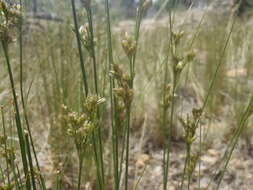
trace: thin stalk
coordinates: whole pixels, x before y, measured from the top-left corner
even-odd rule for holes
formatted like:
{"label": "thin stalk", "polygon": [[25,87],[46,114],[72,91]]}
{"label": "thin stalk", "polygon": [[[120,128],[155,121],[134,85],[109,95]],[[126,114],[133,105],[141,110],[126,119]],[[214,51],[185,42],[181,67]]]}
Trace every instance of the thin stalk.
{"label": "thin stalk", "polygon": [[80,190],[81,188],[81,179],[82,175],[83,161],[83,157],[81,154],[79,157],[79,166],[78,181],[78,188],[76,189]]}
{"label": "thin stalk", "polygon": [[101,177],[101,173],[99,167],[100,169],[99,164],[99,158],[97,149],[96,140],[96,135],[93,131],[92,134],[92,143],[94,151],[94,153],[96,168],[97,176],[99,185],[99,189],[101,190],[103,189],[103,185],[102,182],[103,184]]}
{"label": "thin stalk", "polygon": [[78,180],[78,185],[77,190],[80,190],[81,188],[81,184],[82,172],[84,157],[85,144],[87,143],[87,138],[86,138],[82,140],[82,144],[79,143],[76,137],[75,140],[75,144],[78,156],[79,162]]}
{"label": "thin stalk", "polygon": [[[171,105],[170,120],[168,132],[168,142],[165,142],[164,150],[163,163],[164,170],[163,177],[163,189],[166,190],[167,190],[168,171],[169,167],[170,156],[171,146],[171,136],[173,123],[174,109],[174,97],[176,86],[176,76],[173,76],[172,96],[171,101]],[[172,33],[172,24],[171,9],[169,12],[170,36],[170,47],[171,55],[173,55],[173,50]],[[166,123],[166,118],[164,120]],[[166,114],[165,112],[164,114]],[[166,117],[165,115],[164,117]]]}
{"label": "thin stalk", "polygon": [[62,177],[60,173],[57,173],[56,182],[56,190],[61,190],[61,177]]}
{"label": "thin stalk", "polygon": [[135,185],[134,190],[135,190],[139,189],[137,188],[139,184],[141,181],[142,177],[143,177],[147,167],[147,165],[145,165],[145,167],[142,172],[137,181]]}
{"label": "thin stalk", "polygon": [[8,51],[8,44],[5,44],[8,42],[2,41],[2,45],[7,66],[8,70],[9,80],[10,78],[11,87],[14,103],[15,110],[15,114],[16,126],[18,134],[20,148],[22,161],[23,166],[26,178],[26,184],[27,190],[31,190],[29,176],[28,165],[26,151],[26,144],[24,136],[24,133],[21,122],[19,109],[17,97],[15,88],[13,76]]}
{"label": "thin stalk", "polygon": [[[92,11],[90,6],[88,7],[86,7],[87,17],[88,17],[89,31],[91,43],[92,52],[91,55],[93,62],[94,84],[95,86],[95,91],[96,95],[99,95],[98,86],[97,68],[96,56],[94,38],[93,22]],[[104,171],[103,154],[103,147],[102,138],[101,129],[100,126],[97,130],[98,134],[98,148],[99,164],[101,172],[102,182],[104,185]],[[98,118],[100,118],[100,112],[98,108],[97,111]]]}
{"label": "thin stalk", "polygon": [[[96,132],[98,131],[93,131],[92,134],[92,142],[94,153],[95,162],[97,175],[99,186],[100,190],[104,188],[104,183],[103,179],[102,175],[103,177],[103,172],[101,162],[101,154],[103,154],[99,151],[101,150],[97,150],[97,145],[98,147],[97,142],[96,144],[98,137],[97,139],[97,135]],[[98,143],[100,143],[99,141]]]}
{"label": "thin stalk", "polygon": [[[14,165],[13,157],[11,155],[11,160],[8,161],[9,158],[6,157],[7,174],[7,179],[8,185],[11,185],[10,175],[9,171],[12,170],[14,177],[15,184],[17,189],[19,190],[20,188],[19,182],[15,171],[15,167],[13,167]],[[3,107],[1,107],[1,112],[3,128],[4,137],[7,139],[6,129],[5,122],[5,118],[4,114]],[[10,155],[8,154],[7,153],[7,141],[4,146],[5,152],[6,152],[6,156]],[[5,178],[3,175],[3,180],[5,183],[5,181],[4,177]],[[9,162],[10,161],[12,162]]]}
{"label": "thin stalk", "polygon": [[167,92],[168,76],[168,57],[166,54],[166,57],[164,61],[164,76],[163,93],[163,108],[161,128],[163,131],[165,136],[165,138],[167,134],[165,126],[166,126],[167,119],[166,115],[167,117],[166,111],[167,113],[168,107],[166,100],[166,93],[169,93]]}
{"label": "thin stalk", "polygon": [[98,95],[99,94],[98,89],[98,84],[97,69],[96,54],[95,49],[94,36],[93,21],[92,12],[90,7],[86,8],[86,9],[88,20],[89,28],[89,32],[91,47],[91,54],[93,65],[94,80],[95,92]]}
{"label": "thin stalk", "polygon": [[123,168],[124,156],[125,151],[126,147],[125,149],[126,145],[125,147],[126,136],[127,132],[125,131],[127,131],[127,127],[124,128],[123,136],[123,140],[122,140],[124,144],[124,146],[122,148],[120,156],[121,154],[120,159],[121,157],[119,165],[120,168],[119,171],[119,180],[120,182]]}
{"label": "thin stalk", "polygon": [[[199,149],[199,155],[200,157],[198,165],[198,187],[200,190],[200,174],[201,162],[202,146],[202,129],[200,126],[199,131]],[[194,43],[196,40],[201,26],[207,13],[207,11],[205,11],[202,15],[194,34],[189,46],[189,50],[190,49],[193,47]],[[184,86],[186,86],[188,82],[189,78],[190,66],[190,64],[187,64],[186,76],[185,79]],[[181,114],[183,112],[184,104],[183,106],[184,102],[182,104]],[[182,181],[183,180],[184,180],[185,173],[185,169],[183,175]],[[181,190],[182,190],[184,181],[183,183],[183,181],[182,182]]]}
{"label": "thin stalk", "polygon": [[[187,152],[187,165],[189,168],[189,162],[191,158],[191,145],[188,145]],[[187,189],[190,190],[191,175],[192,174],[188,173],[188,182]]]}
{"label": "thin stalk", "polygon": [[[221,160],[221,163],[225,162],[225,163],[222,169],[217,169],[213,178],[211,179],[213,180],[217,179],[218,176],[217,188],[218,190],[221,183],[225,173],[226,169],[231,158],[231,157],[236,145],[237,145],[238,139],[245,126],[246,122],[250,115],[252,111],[253,101],[253,97],[252,95],[249,103],[246,109],[242,115],[240,120],[239,123],[238,127],[235,132],[231,139],[223,156]],[[207,187],[208,188],[211,183],[211,180],[210,180]]]}
{"label": "thin stalk", "polygon": [[[7,155],[8,157],[7,150],[7,137],[5,123],[5,118],[2,106],[1,109],[1,115],[2,119],[3,133],[4,137],[6,140],[4,144],[4,150],[6,154],[5,160],[6,162],[7,176],[7,180],[9,186],[11,183],[10,179],[9,166],[8,159]],[[4,179],[3,181],[5,181]]]}
{"label": "thin stalk", "polygon": [[13,172],[15,184],[17,189],[20,190],[21,189],[20,186],[21,188],[20,182],[21,184],[21,180],[22,179],[18,180],[17,172],[16,174],[14,160],[13,159],[11,160],[12,164],[11,165]]}
{"label": "thin stalk", "polygon": [[125,173],[125,190],[128,190],[128,175],[129,159],[129,146],[130,130],[130,121],[131,111],[130,106],[127,110],[127,118],[126,133],[126,158]]}
{"label": "thin stalk", "polygon": [[[23,189],[21,190],[25,189],[23,187],[21,173],[19,168],[17,164],[15,165],[14,159],[13,161],[12,159],[12,163],[14,174],[17,179],[19,186],[18,184],[18,189]],[[15,168],[15,166],[17,170],[17,174]]]}
{"label": "thin stalk", "polygon": [[[115,100],[113,94],[113,89],[115,86],[114,81],[112,76],[110,76],[110,97],[111,108],[110,110],[111,114],[111,118],[112,138],[112,142],[113,156],[114,176],[114,186],[115,190],[119,190],[120,179],[119,176],[119,169],[118,146],[118,133],[117,128],[115,125],[116,116],[115,109]],[[110,13],[109,9],[109,5],[108,0],[105,0],[105,7],[107,22],[107,38],[108,54],[109,70],[111,70],[111,66],[113,63],[113,52],[112,47],[111,30]]]}
{"label": "thin stalk", "polygon": [[[144,1],[142,0],[139,3],[139,7],[137,12],[135,30],[135,36],[136,50],[133,54],[129,59],[130,73],[130,88],[133,89],[134,84],[135,70],[135,66],[137,50],[138,45],[140,28],[141,22],[143,15],[144,11],[142,7]],[[127,117],[126,136],[126,156],[125,175],[125,190],[129,189],[128,188],[128,173],[129,151],[130,131],[131,113],[131,102],[130,105],[127,105]]]}
{"label": "thin stalk", "polygon": [[225,160],[225,163],[222,169],[220,170],[221,172],[220,176],[218,181],[216,190],[218,190],[220,186],[226,170],[230,160],[231,160],[232,154],[238,142],[238,140],[242,132],[246,125],[246,123],[252,112],[253,102],[253,96],[252,96],[248,105],[245,111],[242,115],[241,119],[239,123],[239,125],[236,131],[232,137],[228,147],[223,157],[223,160]]}
{"label": "thin stalk", "polygon": [[184,185],[184,181],[187,167],[188,160],[188,156],[186,156],[184,163],[184,168],[182,177],[181,181],[181,185],[180,190],[183,190]]}
{"label": "thin stalk", "polygon": [[[167,112],[168,108],[165,106],[166,102],[165,103],[166,99],[166,88],[168,77],[168,60],[166,57],[165,61],[166,61],[164,65],[165,66],[164,81],[164,85],[163,100],[164,104],[163,107],[163,111],[162,126],[163,132],[164,130],[165,139],[167,139],[168,135],[168,134],[165,127],[167,122]],[[166,171],[165,168],[166,164],[167,146],[166,144],[165,147],[163,153],[163,164],[164,168],[163,166],[164,171],[163,169],[164,177],[164,186],[166,186],[165,181],[165,179],[167,179],[165,176]],[[165,142],[166,143],[167,145],[167,142]]]}
{"label": "thin stalk", "polygon": [[227,38],[225,42],[224,48],[222,50],[221,56],[219,60],[218,64],[215,70],[215,72],[211,80],[207,93],[206,97],[205,97],[203,105],[201,111],[199,119],[196,122],[196,126],[199,123],[204,110],[207,104],[212,91],[217,78],[218,72],[223,62],[223,60],[228,44],[234,27],[235,21],[235,19],[232,24],[232,26],[230,30]]}
{"label": "thin stalk", "polygon": [[[135,30],[135,34],[136,50],[138,46],[139,37],[140,29],[140,28],[143,15],[144,11],[143,13],[142,7],[144,0],[140,0],[138,9],[136,17]],[[132,58],[133,62],[132,62],[133,75],[135,75],[135,63],[137,51],[135,51]]]}
{"label": "thin stalk", "polygon": [[[215,70],[215,72],[211,80],[207,93],[206,97],[205,97],[203,105],[202,104],[200,115],[196,121],[194,125],[197,126],[201,120],[201,118],[204,112],[204,110],[206,107],[210,96],[217,78],[218,72],[223,62],[223,59],[227,48],[233,31],[235,23],[235,19],[234,19],[228,35],[223,48],[221,54],[218,64]],[[200,163],[199,165],[199,177],[200,175]],[[200,187],[200,180],[199,178],[198,184]],[[200,131],[200,136],[201,134],[201,129]],[[200,143],[201,143],[201,139],[200,139]],[[201,147],[201,145],[200,144],[200,149]],[[199,137],[201,138],[201,136]]]}
{"label": "thin stalk", "polygon": [[32,183],[33,190],[36,190],[36,185],[34,172],[33,165],[32,157],[30,147],[29,138],[29,134],[25,134],[27,149],[28,158],[30,170],[31,179]]}
{"label": "thin stalk", "polygon": [[[75,0],[71,0],[72,10],[73,17],[75,28],[76,38],[78,47],[80,62],[80,64],[82,72],[82,76],[84,85],[85,93],[86,97],[87,97],[89,93],[88,89],[88,85],[85,68],[84,65],[84,61],[82,51],[81,41],[79,32],[78,27],[79,29],[78,24],[77,17],[76,13]],[[99,159],[97,154],[98,154],[96,146],[96,141],[95,132],[92,132],[92,139],[95,156],[95,162],[97,170],[97,174],[99,186],[99,189],[102,189],[102,184],[100,175],[99,164]],[[82,176],[80,175],[81,171],[79,171],[79,177]],[[79,187],[79,189],[81,184],[78,184]],[[97,87],[95,84],[95,88]],[[80,181],[78,183],[80,183],[81,179]]]}
{"label": "thin stalk", "polygon": [[6,179],[5,181],[5,175],[2,167],[1,166],[0,164],[0,170],[1,178],[0,179],[2,179],[4,186],[5,184]]}
{"label": "thin stalk", "polygon": [[174,114],[174,108],[175,100],[174,102],[175,90],[176,84],[176,80],[174,77],[173,82],[172,94],[171,103],[170,118],[169,122],[168,139],[168,143],[166,143],[165,151],[166,153],[165,159],[164,178],[164,190],[168,189],[167,188],[168,172],[170,161],[171,144],[172,130]]}
{"label": "thin stalk", "polygon": [[78,47],[80,63],[82,73],[82,77],[84,85],[85,92],[86,96],[87,96],[89,92],[88,88],[88,84],[87,80],[86,73],[84,65],[84,60],[82,52],[81,40],[80,37],[78,24],[75,5],[75,0],[71,0],[72,11],[75,28],[75,31],[77,43]]}
{"label": "thin stalk", "polygon": [[[168,108],[166,104],[167,104],[166,99],[166,91],[167,91],[166,89],[168,77],[168,56],[166,56],[164,67],[165,67],[164,79],[163,100],[164,105],[163,106],[162,124],[161,128],[163,129],[165,137],[166,140],[168,136],[168,135],[165,127],[167,122],[167,112]],[[166,146],[168,145],[165,145],[165,147],[163,151],[163,167],[164,165],[163,170],[164,168],[163,173],[164,174],[166,173],[165,169],[166,155],[167,150]],[[164,186],[166,186],[165,181],[166,180],[163,180],[164,182]],[[166,141],[165,143],[167,143]],[[164,178],[165,179],[165,175]]]}
{"label": "thin stalk", "polygon": [[201,161],[202,147],[202,128],[203,127],[199,126],[199,157],[198,172],[198,188],[200,189],[201,184],[200,180],[201,172]]}
{"label": "thin stalk", "polygon": [[[27,112],[25,104],[24,96],[23,83],[23,38],[22,31],[23,21],[23,17],[21,16],[19,31],[19,47],[20,53],[19,51],[20,71],[20,90],[22,107],[24,112],[24,116],[28,132],[29,138],[34,156],[36,164],[36,166],[39,172],[39,175],[43,190],[46,190],[45,182],[43,177],[41,173],[41,171],[37,157],[37,156],[33,140],[28,119]],[[22,0],[20,0],[20,10],[22,14],[23,7]]]}

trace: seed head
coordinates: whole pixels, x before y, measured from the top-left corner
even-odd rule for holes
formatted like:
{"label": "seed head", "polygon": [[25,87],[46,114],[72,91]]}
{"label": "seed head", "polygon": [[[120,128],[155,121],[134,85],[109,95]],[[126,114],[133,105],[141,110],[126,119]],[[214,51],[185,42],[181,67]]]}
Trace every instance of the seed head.
{"label": "seed head", "polygon": [[87,114],[92,114],[100,104],[104,103],[106,100],[105,98],[101,98],[98,96],[94,95],[92,96],[88,96],[85,101],[84,105],[85,111],[86,109]]}
{"label": "seed head", "polygon": [[121,43],[124,50],[127,56],[130,58],[133,56],[136,51],[136,41],[126,32],[122,41],[122,43]]}
{"label": "seed head", "polygon": [[4,1],[0,0],[0,39],[4,44],[6,46],[11,42],[13,41],[14,31],[13,29],[18,25],[21,19],[20,5],[16,4],[12,5],[7,5]]}
{"label": "seed head", "polygon": [[194,59],[196,55],[194,51],[189,51],[191,52],[188,52],[185,58],[186,61],[188,62],[192,62]]}
{"label": "seed head", "polygon": [[177,32],[172,32],[172,37],[174,41],[175,45],[177,45],[180,41],[184,35],[184,31],[179,31]]}
{"label": "seed head", "polygon": [[82,37],[88,35],[88,23],[85,24],[81,26],[80,25],[79,32],[82,36]]}
{"label": "seed head", "polygon": [[194,120],[196,120],[200,117],[202,113],[202,109],[201,108],[197,109],[198,108],[193,108],[192,113]]}
{"label": "seed head", "polygon": [[7,141],[7,137],[2,135],[0,137],[0,147],[3,145],[5,145]]}
{"label": "seed head", "polygon": [[176,70],[181,71],[182,71],[182,70],[184,66],[184,65],[183,61],[179,61],[181,62],[178,62],[176,66]]}

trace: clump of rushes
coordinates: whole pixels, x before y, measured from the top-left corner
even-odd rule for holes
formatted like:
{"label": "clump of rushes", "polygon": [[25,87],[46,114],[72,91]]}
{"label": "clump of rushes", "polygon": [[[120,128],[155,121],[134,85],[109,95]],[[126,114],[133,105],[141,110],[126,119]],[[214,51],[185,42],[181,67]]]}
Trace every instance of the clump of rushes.
{"label": "clump of rushes", "polygon": [[123,143],[123,147],[121,155],[121,159],[119,175],[119,180],[117,183],[119,184],[120,179],[122,170],[123,159],[124,151],[126,151],[125,156],[125,189],[127,189],[128,181],[128,170],[129,148],[130,126],[130,120],[131,106],[133,99],[134,94],[133,85],[134,75],[132,58],[136,51],[136,43],[134,39],[132,38],[126,33],[122,41],[122,46],[129,60],[129,65],[130,69],[129,73],[122,70],[118,64],[112,64],[110,74],[116,82],[118,86],[113,89],[113,92],[117,99],[117,101],[113,100],[118,103],[115,106],[116,111],[120,111],[115,118],[115,124],[121,123],[123,122],[118,120],[122,117],[119,117],[123,114],[126,114],[126,125],[124,129]]}
{"label": "clump of rushes", "polygon": [[[117,103],[115,107],[115,111],[119,111],[116,118],[115,119],[115,123],[117,126],[117,128],[121,126],[122,120],[119,119],[126,118],[126,125],[124,129],[123,136],[123,146],[121,155],[121,159],[119,175],[119,182],[121,176],[123,160],[124,151],[126,150],[126,170],[128,166],[128,154],[129,142],[130,122],[130,117],[131,105],[133,100],[134,92],[132,88],[131,87],[131,82],[132,82],[131,78],[128,73],[124,72],[120,67],[119,65],[115,64],[111,66],[113,70],[110,73],[111,75],[117,83],[117,87],[113,89],[113,92],[117,100],[115,102]],[[126,114],[126,117],[122,116]],[[120,124],[119,126],[117,125]]]}
{"label": "clump of rushes", "polygon": [[24,173],[25,173],[26,185],[27,190],[30,190],[31,188],[29,173],[29,170],[27,158],[26,144],[26,140],[24,136],[24,132],[22,127],[21,118],[18,102],[15,88],[13,75],[8,51],[9,49],[9,45],[14,39],[15,33],[21,19],[20,6],[21,5],[15,4],[9,5],[3,1],[1,0],[0,3],[0,41],[1,41],[8,70],[9,77],[11,85],[11,88],[13,97],[15,112],[15,118],[19,141],[22,161],[23,165]]}
{"label": "clump of rushes", "polygon": [[195,125],[196,121],[199,119],[201,111],[200,109],[193,109],[192,112],[192,117],[191,119],[188,115],[186,119],[180,118],[179,119],[184,129],[185,134],[184,135],[183,139],[184,139],[186,146],[186,155],[184,169],[183,175],[182,177],[181,190],[183,189],[185,177],[185,174],[187,174],[187,179],[188,183],[187,188],[189,190],[190,188],[190,184],[193,172],[195,168],[196,164],[198,160],[199,154],[192,155],[192,146],[196,138],[197,125]]}
{"label": "clump of rushes", "polygon": [[122,40],[122,47],[128,58],[129,64],[129,73],[124,73],[114,63],[113,68],[113,74],[115,78],[118,83],[118,88],[114,88],[114,93],[123,100],[125,109],[126,111],[126,126],[124,134],[125,138],[124,139],[124,146],[123,151],[125,148],[125,174],[124,189],[127,190],[128,188],[128,172],[129,154],[130,134],[131,112],[131,105],[133,100],[134,90],[135,65],[139,36],[141,22],[143,17],[148,9],[151,5],[153,1],[147,0],[142,0],[139,2],[139,6],[137,10],[136,21],[135,27],[134,36],[130,36],[126,32]]}
{"label": "clump of rushes", "polygon": [[[176,135],[176,130],[173,125],[174,113],[175,101],[175,97],[177,86],[178,86],[181,74],[186,65],[194,60],[195,54],[191,51],[183,55],[179,53],[178,48],[182,39],[184,35],[184,31],[179,31],[177,32],[171,31],[170,42],[170,49],[172,77],[172,82],[170,82],[168,77],[169,71],[168,65],[169,59],[166,59],[164,77],[164,84],[162,110],[162,116],[161,129],[163,129],[166,141],[164,146],[163,159],[163,189],[166,190],[167,188],[168,173],[170,156],[172,135]],[[169,128],[166,127],[168,121],[167,114],[169,107],[170,109]]]}
{"label": "clump of rushes", "polygon": [[65,106],[62,107],[65,114],[64,118],[68,124],[68,134],[74,139],[75,145],[77,151],[79,162],[78,186],[78,190],[82,189],[81,188],[81,180],[83,164],[85,151],[87,146],[91,141],[91,138],[93,133],[96,129],[98,126],[99,119],[97,114],[97,110],[100,104],[104,103],[105,99],[99,97],[95,95],[96,96],[87,96],[84,103],[83,108],[84,112],[79,114],[79,113],[71,111]]}
{"label": "clump of rushes", "polygon": [[[89,94],[88,81],[86,75],[86,73],[84,65],[84,59],[82,53],[82,47],[81,45],[82,41],[83,41],[85,46],[86,46],[86,50],[88,47],[89,55],[92,59],[93,67],[93,71],[95,94],[99,97],[98,86],[97,67],[94,37],[93,26],[93,22],[91,6],[91,2],[92,1],[88,0],[83,1],[85,6],[85,8],[87,15],[88,20],[88,24],[83,27],[79,28],[78,25],[77,14],[76,16],[75,0],[71,0],[72,6],[72,8],[73,18],[75,26],[75,30],[78,47],[79,53],[80,63],[82,71],[84,87],[85,87],[85,92],[86,98]],[[104,173],[103,152],[103,148],[101,131],[99,127],[93,131],[92,136],[92,142],[95,155],[95,160],[97,172],[97,178],[100,190],[101,189],[103,189],[104,183]],[[98,108],[97,111],[97,117],[100,118],[100,113]],[[82,39],[83,37],[86,41],[81,39],[81,35],[83,35]]]}
{"label": "clump of rushes", "polygon": [[122,46],[129,60],[129,74],[124,73],[120,71],[117,67],[114,66],[114,71],[117,76],[116,80],[118,81],[119,88],[114,90],[117,95],[122,98],[125,107],[126,113],[126,119],[127,117],[125,132],[126,137],[125,140],[125,144],[124,142],[126,152],[125,157],[125,190],[129,189],[128,188],[128,172],[129,152],[130,136],[131,110],[131,106],[133,98],[134,93],[133,89],[134,75],[135,75],[134,66],[137,42],[126,33],[125,37],[122,41]]}
{"label": "clump of rushes", "polygon": [[[87,17],[87,19],[88,23],[81,27],[79,32],[81,32],[83,43],[86,49],[89,53],[90,58],[91,56],[93,71],[93,78],[95,94],[99,97],[99,79],[97,73],[97,59],[96,55],[95,40],[93,18],[93,14],[91,4],[91,0],[85,0],[83,1]],[[103,147],[101,129],[99,128],[93,132],[93,142],[94,150],[98,156],[96,159],[98,168],[97,171],[99,171],[98,177],[101,176],[98,179],[100,184],[102,184],[101,188],[103,188],[105,182],[104,177],[105,173],[104,170]],[[98,117],[100,117],[100,111],[98,108],[97,113]]]}
{"label": "clump of rushes", "polygon": [[[116,99],[114,95],[113,90],[115,87],[115,81],[112,74],[111,76],[110,74],[109,81],[110,85],[109,89],[110,95],[110,103],[111,127],[112,135],[111,139],[112,145],[113,170],[114,180],[114,188],[115,190],[119,190],[120,182],[120,174],[122,166],[122,164],[119,168],[119,145],[118,141],[119,135],[119,130],[117,129],[123,129],[124,123],[122,122],[124,119],[125,114],[124,113],[124,105],[120,104]],[[105,0],[106,23],[107,41],[107,47],[108,59],[109,71],[111,71],[113,66],[114,61],[113,58],[112,38],[111,27],[111,22],[109,6],[109,1]],[[124,157],[122,156],[121,160]]]}

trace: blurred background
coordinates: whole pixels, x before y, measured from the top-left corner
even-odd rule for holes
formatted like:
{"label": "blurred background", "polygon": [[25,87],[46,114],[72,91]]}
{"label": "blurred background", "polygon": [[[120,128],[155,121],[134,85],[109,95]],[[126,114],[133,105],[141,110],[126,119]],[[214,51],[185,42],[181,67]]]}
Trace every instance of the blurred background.
{"label": "blurred background", "polygon": [[[222,11],[228,11],[232,9],[236,6],[238,6],[238,14],[241,14],[249,10],[252,10],[252,6],[253,2],[252,0],[151,0],[153,4],[152,9],[149,9],[148,16],[152,16],[156,13],[162,10],[169,10],[170,8],[185,9],[190,8],[195,9],[199,9],[201,10],[207,8],[211,3],[211,8],[219,9],[217,10]],[[25,5],[27,10],[31,13],[39,17],[50,18],[62,18],[64,14],[69,14],[70,1],[68,0],[54,1],[56,0],[25,0]],[[138,5],[139,0],[110,0],[110,5],[117,17],[125,19],[132,18],[135,16],[136,8]],[[99,7],[103,7],[104,0],[92,0],[93,4],[94,12]],[[84,5],[85,0],[76,0],[77,5],[80,6]]]}

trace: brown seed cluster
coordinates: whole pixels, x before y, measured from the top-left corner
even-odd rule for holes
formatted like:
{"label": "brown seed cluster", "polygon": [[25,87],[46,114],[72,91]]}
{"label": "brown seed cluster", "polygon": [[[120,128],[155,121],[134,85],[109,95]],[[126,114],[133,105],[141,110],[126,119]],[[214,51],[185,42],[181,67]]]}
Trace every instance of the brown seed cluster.
{"label": "brown seed cluster", "polygon": [[14,28],[20,23],[21,17],[20,7],[18,4],[8,5],[5,1],[1,0],[0,1],[0,40],[6,45],[13,41],[13,33],[15,32]]}
{"label": "brown seed cluster", "polygon": [[130,86],[131,80],[129,75],[128,74],[123,72],[123,70],[118,66],[120,65],[115,64],[112,66],[113,70],[112,69],[111,74],[116,80],[118,84],[118,88],[113,89],[114,93],[123,100],[125,108],[129,108],[132,102],[134,94],[132,87],[131,89]]}
{"label": "brown seed cluster", "polygon": [[126,32],[121,43],[124,50],[127,56],[130,58],[135,54],[137,45],[136,46],[136,41]]}
{"label": "brown seed cluster", "polygon": [[77,147],[78,151],[82,151],[81,149],[86,145],[92,132],[95,130],[98,125],[97,110],[99,105],[101,105],[104,101],[105,103],[105,99],[94,95],[95,96],[88,96],[85,100],[83,107],[84,112],[80,113],[76,112],[70,110],[67,106],[63,105],[62,107],[63,111],[63,117],[66,122],[68,125],[68,131],[67,131],[70,136],[73,137]]}

